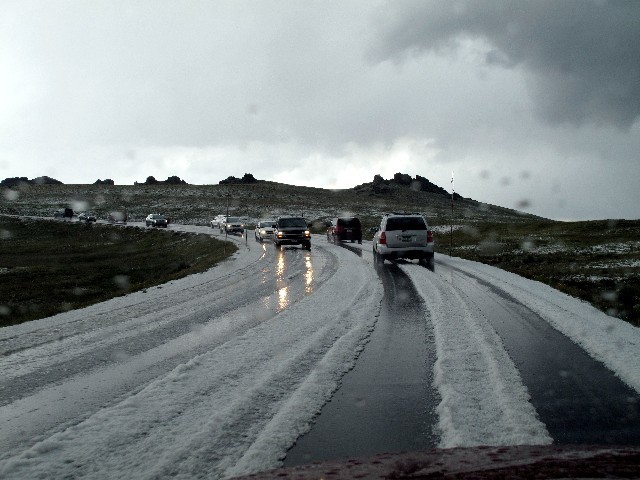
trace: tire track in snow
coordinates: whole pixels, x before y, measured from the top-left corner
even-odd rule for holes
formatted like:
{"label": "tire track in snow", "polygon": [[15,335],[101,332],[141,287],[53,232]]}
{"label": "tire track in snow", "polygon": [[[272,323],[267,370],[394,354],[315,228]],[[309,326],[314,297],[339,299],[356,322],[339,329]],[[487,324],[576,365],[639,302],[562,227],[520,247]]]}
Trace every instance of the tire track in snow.
{"label": "tire track in snow", "polygon": [[500,339],[487,320],[465,297],[464,292],[446,280],[446,273],[440,268],[434,273],[414,264],[406,264],[401,267],[412,280],[425,303],[426,309],[425,320],[433,323],[437,354],[434,381],[442,399],[438,409],[441,437],[440,446],[445,448],[461,446],[495,445],[549,444],[552,440],[543,424],[539,420],[517,370],[502,344]]}
{"label": "tire track in snow", "polygon": [[[33,446],[0,462],[0,474],[5,478],[33,477],[43,474],[53,478],[97,474],[116,478],[151,478],[171,472],[179,478],[216,477],[239,471],[258,471],[278,465],[280,459],[335,389],[342,374],[351,368],[375,321],[381,288],[370,268],[347,252],[338,252],[341,268],[315,291],[266,321],[190,360],[113,405],[102,408],[77,424],[47,437]],[[353,296],[344,297],[344,291],[353,291],[353,285],[362,285]]]}

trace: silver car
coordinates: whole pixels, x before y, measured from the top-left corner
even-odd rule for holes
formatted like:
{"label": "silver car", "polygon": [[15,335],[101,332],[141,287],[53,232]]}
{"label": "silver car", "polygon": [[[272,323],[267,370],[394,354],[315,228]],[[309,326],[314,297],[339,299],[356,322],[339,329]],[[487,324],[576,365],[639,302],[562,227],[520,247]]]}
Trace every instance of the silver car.
{"label": "silver car", "polygon": [[260,220],[256,226],[255,231],[254,229],[254,234],[256,241],[262,242],[266,239],[272,239],[273,235],[274,229],[276,222],[275,220]]}
{"label": "silver car", "polygon": [[375,233],[373,239],[373,254],[377,264],[382,264],[387,259],[416,259],[427,266],[430,270],[434,271],[434,243],[433,232],[429,229],[426,221],[421,214],[410,214],[394,213],[383,216],[380,226]]}
{"label": "silver car", "polygon": [[214,219],[210,221],[210,227],[213,228],[217,228],[221,229],[225,221],[226,223],[226,216],[224,215],[217,215]]}
{"label": "silver car", "polygon": [[240,217],[229,217],[224,220],[220,225],[220,233],[225,233],[225,232],[229,234],[234,233],[238,233],[242,235],[244,233],[245,225],[245,221]]}

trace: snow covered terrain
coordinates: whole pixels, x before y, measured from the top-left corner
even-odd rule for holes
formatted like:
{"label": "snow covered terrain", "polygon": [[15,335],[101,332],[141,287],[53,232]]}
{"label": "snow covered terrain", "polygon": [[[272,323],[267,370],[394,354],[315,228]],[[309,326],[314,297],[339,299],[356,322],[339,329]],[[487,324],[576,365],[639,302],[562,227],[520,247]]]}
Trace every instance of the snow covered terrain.
{"label": "snow covered terrain", "polygon": [[[339,386],[340,377],[353,366],[375,326],[384,291],[372,263],[370,243],[362,243],[362,256],[328,243],[317,235],[311,253],[293,247],[277,253],[272,245],[231,237],[241,247],[232,259],[207,272],[80,310],[0,330],[0,478],[225,478],[277,467],[299,435],[309,430],[312,419]],[[492,327],[466,305],[462,291],[473,286],[475,276],[505,292],[535,312],[607,366],[636,391],[640,391],[640,331],[550,287],[488,266],[438,255],[435,274],[413,263],[402,266],[424,299],[426,320],[434,324],[438,359],[433,384],[443,398],[438,409],[441,446],[548,444],[552,440],[534,410],[514,365]],[[218,235],[206,227],[173,225],[169,228]],[[454,271],[471,275],[465,285],[452,281]]]}

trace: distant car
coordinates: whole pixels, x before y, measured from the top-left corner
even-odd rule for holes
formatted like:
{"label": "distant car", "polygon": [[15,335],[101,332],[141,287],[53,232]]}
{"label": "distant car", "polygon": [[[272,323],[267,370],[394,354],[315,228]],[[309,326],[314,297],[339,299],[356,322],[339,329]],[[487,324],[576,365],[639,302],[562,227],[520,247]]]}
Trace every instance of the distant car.
{"label": "distant car", "polygon": [[273,242],[276,247],[279,248],[283,245],[300,245],[307,250],[311,250],[311,235],[308,224],[304,218],[300,217],[279,217],[276,222],[273,235]]}
{"label": "distant car", "polygon": [[145,222],[147,227],[154,227],[167,228],[168,222],[165,216],[158,214],[150,214],[146,217]]}
{"label": "distant car", "polygon": [[434,241],[433,232],[428,229],[427,222],[421,214],[407,214],[395,213],[382,216],[381,223],[373,238],[373,254],[377,264],[382,264],[387,259],[416,259],[427,266],[430,270],[434,271]]}
{"label": "distant car", "polygon": [[83,212],[78,215],[78,221],[83,221],[88,223],[97,221],[97,219],[96,215],[90,212]]}
{"label": "distant car", "polygon": [[73,217],[74,213],[73,209],[69,208],[63,208],[65,209],[60,209],[54,212],[54,218],[70,219]]}
{"label": "distant car", "polygon": [[273,232],[275,227],[276,221],[274,220],[260,220],[256,226],[255,231],[254,229],[254,234],[256,241],[262,242],[266,239],[273,239]]}
{"label": "distant car", "polygon": [[115,212],[110,212],[107,219],[109,223],[115,223],[115,224],[119,223],[126,224],[128,220],[128,216],[125,212],[113,211]]}
{"label": "distant car", "polygon": [[220,229],[222,225],[226,220],[226,216],[224,215],[217,215],[214,219],[210,221],[210,227],[213,228],[218,228]]}
{"label": "distant car", "polygon": [[360,244],[362,243],[362,228],[360,220],[356,217],[340,217],[338,218],[334,218],[327,230],[327,240],[334,243],[338,243],[342,241],[351,241],[352,243],[356,241]]}
{"label": "distant car", "polygon": [[228,217],[225,221],[221,223],[220,229],[220,233],[238,233],[243,234],[245,227],[245,223],[242,218],[238,217]]}

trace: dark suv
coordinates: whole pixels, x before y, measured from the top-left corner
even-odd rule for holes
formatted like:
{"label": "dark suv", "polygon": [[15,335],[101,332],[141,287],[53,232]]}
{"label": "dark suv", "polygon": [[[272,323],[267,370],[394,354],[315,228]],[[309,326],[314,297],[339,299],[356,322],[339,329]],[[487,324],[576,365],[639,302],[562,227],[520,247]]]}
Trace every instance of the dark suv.
{"label": "dark suv", "polygon": [[327,240],[334,243],[338,243],[345,240],[350,240],[352,243],[356,241],[360,244],[362,243],[362,230],[361,223],[357,217],[340,217],[332,220],[331,224],[327,230]]}
{"label": "dark suv", "polygon": [[275,224],[273,236],[273,242],[276,247],[279,248],[283,245],[302,245],[305,249],[310,250],[311,248],[311,236],[308,224],[304,218],[300,217],[279,217]]}

